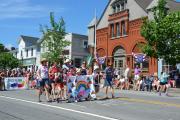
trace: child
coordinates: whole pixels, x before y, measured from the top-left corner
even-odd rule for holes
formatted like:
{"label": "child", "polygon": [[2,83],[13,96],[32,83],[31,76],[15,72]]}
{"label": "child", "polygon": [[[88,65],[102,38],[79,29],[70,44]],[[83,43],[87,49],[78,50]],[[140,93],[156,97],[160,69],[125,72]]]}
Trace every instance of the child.
{"label": "child", "polygon": [[75,89],[77,88],[75,88],[76,80],[76,71],[73,67],[71,68],[70,69],[70,70],[68,74],[67,83],[67,91],[68,99],[68,103],[75,102],[77,102],[77,99],[75,91],[76,93]]}
{"label": "child", "polygon": [[125,78],[122,74],[119,81],[120,85],[120,89],[123,90],[125,87]]}

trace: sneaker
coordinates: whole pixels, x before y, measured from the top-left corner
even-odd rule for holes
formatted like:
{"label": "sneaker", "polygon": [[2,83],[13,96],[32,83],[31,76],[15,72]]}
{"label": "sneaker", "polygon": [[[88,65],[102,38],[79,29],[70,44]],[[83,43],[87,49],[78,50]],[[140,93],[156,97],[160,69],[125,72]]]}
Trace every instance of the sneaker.
{"label": "sneaker", "polygon": [[59,97],[58,99],[57,97],[56,102],[59,103],[60,101]]}
{"label": "sneaker", "polygon": [[68,100],[67,103],[71,103],[72,102]]}
{"label": "sneaker", "polygon": [[105,99],[109,99],[108,95],[107,97],[106,95]]}
{"label": "sneaker", "polygon": [[46,101],[49,103],[50,103],[53,101],[51,100]]}

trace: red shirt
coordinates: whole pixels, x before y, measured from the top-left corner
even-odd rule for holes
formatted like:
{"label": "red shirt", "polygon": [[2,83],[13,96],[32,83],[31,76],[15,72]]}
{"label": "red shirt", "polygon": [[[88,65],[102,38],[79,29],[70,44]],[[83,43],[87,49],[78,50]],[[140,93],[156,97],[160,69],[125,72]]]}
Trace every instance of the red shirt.
{"label": "red shirt", "polygon": [[55,72],[56,73],[60,72],[59,68],[55,66],[53,66],[50,70],[50,75],[49,76],[51,80],[54,80],[55,76]]}

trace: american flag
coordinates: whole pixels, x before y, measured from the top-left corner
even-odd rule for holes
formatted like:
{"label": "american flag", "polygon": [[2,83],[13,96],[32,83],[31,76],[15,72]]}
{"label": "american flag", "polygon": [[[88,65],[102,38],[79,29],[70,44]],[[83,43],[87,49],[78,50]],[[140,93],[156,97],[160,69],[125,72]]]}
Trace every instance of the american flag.
{"label": "american flag", "polygon": [[100,58],[98,54],[96,54],[96,61],[99,62],[97,63],[101,65],[104,64],[106,57],[107,56],[101,57]]}
{"label": "american flag", "polygon": [[146,61],[146,55],[144,54],[136,54],[132,53],[133,57],[134,55],[135,60],[137,63],[141,63],[145,61]]}

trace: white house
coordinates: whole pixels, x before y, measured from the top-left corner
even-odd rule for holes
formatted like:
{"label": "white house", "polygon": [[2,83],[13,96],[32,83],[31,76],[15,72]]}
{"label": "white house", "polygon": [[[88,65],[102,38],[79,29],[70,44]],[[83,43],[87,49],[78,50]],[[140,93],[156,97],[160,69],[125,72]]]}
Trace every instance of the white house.
{"label": "white house", "polygon": [[39,38],[34,37],[26,36],[21,35],[19,39],[18,40],[18,48],[10,52],[15,56],[13,57],[15,57],[21,61],[23,65],[23,67],[26,67],[28,69],[32,69],[32,67],[38,66],[40,63],[40,45],[38,43]]}

